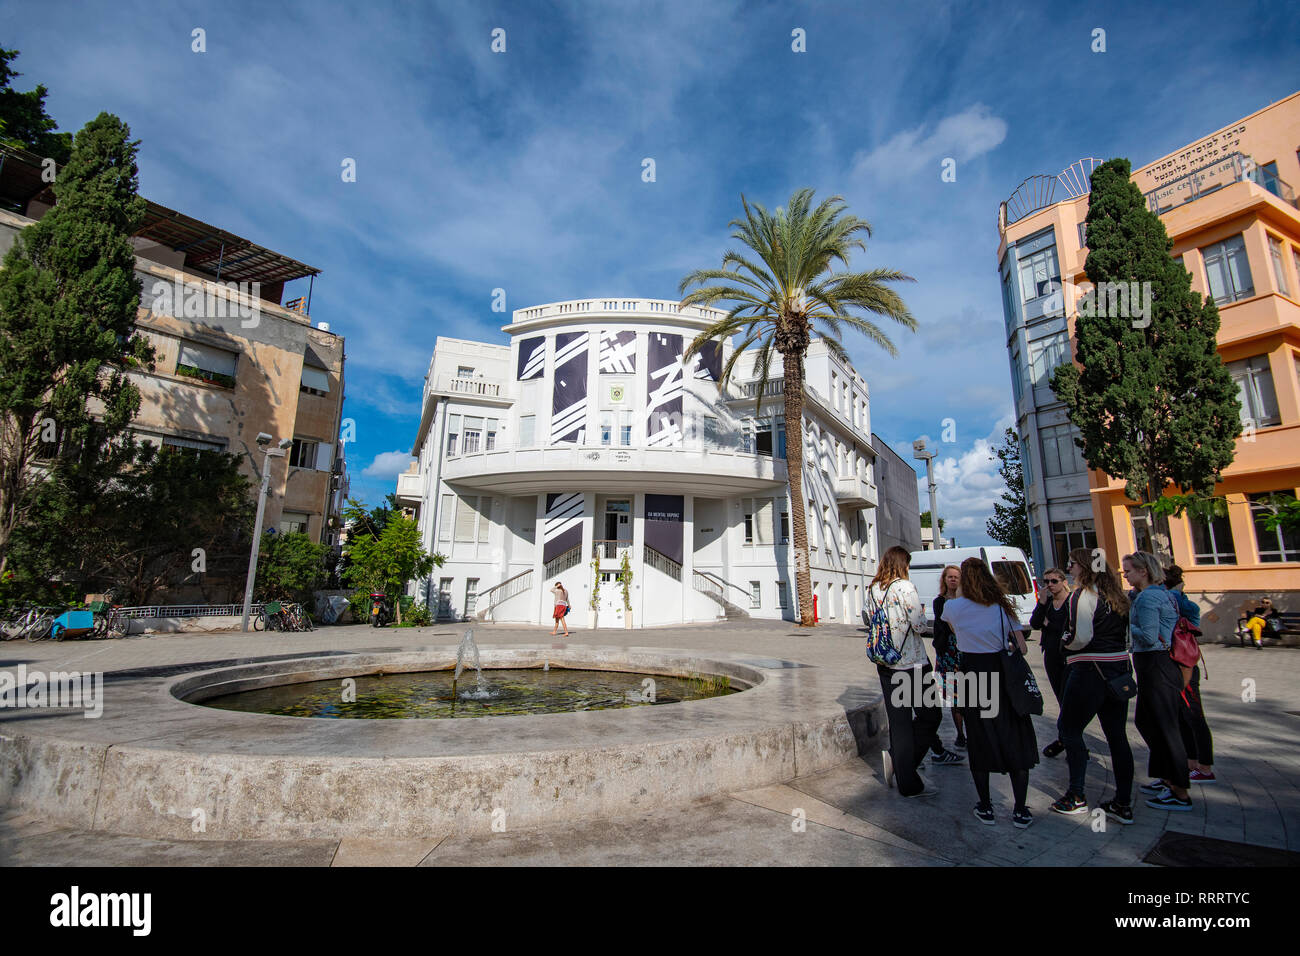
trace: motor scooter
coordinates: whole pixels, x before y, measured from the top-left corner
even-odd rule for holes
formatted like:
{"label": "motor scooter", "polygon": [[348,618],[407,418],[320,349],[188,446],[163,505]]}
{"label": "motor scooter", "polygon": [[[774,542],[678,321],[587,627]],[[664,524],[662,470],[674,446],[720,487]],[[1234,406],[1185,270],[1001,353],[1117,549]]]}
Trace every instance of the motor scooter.
{"label": "motor scooter", "polygon": [[370,594],[370,605],[369,622],[372,627],[382,627],[393,621],[392,607],[386,594],[375,592]]}

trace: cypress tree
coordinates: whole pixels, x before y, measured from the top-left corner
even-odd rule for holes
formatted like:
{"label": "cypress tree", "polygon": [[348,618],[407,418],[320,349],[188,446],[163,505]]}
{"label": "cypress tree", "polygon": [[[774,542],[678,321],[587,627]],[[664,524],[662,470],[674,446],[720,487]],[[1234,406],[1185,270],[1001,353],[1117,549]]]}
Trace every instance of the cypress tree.
{"label": "cypress tree", "polygon": [[141,290],[129,237],[143,219],[147,204],[137,194],[136,143],[129,140],[129,129],[119,118],[103,112],[77,134],[69,162],[59,172],[53,188],[57,205],[17,236],[0,269],[0,577],[9,561],[10,539],[33,507],[41,481],[56,479],[69,495],[66,505],[93,508],[98,488],[134,456],[127,428],[140,406],[139,392],[124,375],[128,368],[152,364],[152,350],[134,331]]}
{"label": "cypress tree", "polygon": [[[1069,420],[1079,430],[1082,453],[1087,465],[1124,481],[1127,497],[1150,508],[1171,486],[1182,495],[1208,497],[1234,455],[1234,441],[1241,432],[1239,393],[1215,347],[1220,321],[1216,305],[1190,289],[1190,274],[1169,255],[1172,243],[1159,217],[1150,211],[1140,190],[1130,179],[1130,162],[1115,158],[1094,169],[1086,224],[1089,253],[1084,268],[1095,289],[1096,308],[1082,309],[1076,323],[1076,365],[1066,363],[1055,371],[1051,386],[1068,407]],[[1143,315],[1131,296],[1126,310],[1109,295],[1122,282],[1128,291],[1150,290],[1149,307]]]}

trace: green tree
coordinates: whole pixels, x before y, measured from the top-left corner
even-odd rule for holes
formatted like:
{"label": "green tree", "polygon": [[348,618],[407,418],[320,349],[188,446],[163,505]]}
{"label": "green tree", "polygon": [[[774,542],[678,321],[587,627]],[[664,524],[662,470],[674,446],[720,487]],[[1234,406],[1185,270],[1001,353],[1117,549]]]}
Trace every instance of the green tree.
{"label": "green tree", "polygon": [[1001,462],[999,472],[1006,486],[999,502],[994,502],[994,516],[986,521],[986,530],[989,536],[1005,546],[1018,548],[1028,555],[1032,553],[1023,478],[1019,439],[1015,430],[1009,427],[1005,431],[1003,444],[995,450],[995,456]]}
{"label": "green tree", "polygon": [[836,195],[811,208],[813,190],[804,188],[792,194],[787,207],[772,212],[741,197],[745,216],[731,221],[732,237],[746,248],[743,252],[727,251],[720,268],[691,271],[682,281],[678,292],[700,286],[682,298],[682,305],[727,303],[727,314],[697,336],[686,351],[689,359],[708,342],[740,336],[741,342],[725,364],[718,389],[724,388],[738,359],[755,347],[754,368],[762,382],[768,379],[774,352],[780,355],[783,369],[787,472],[796,568],[796,589],[801,625],[813,626],[812,599],[802,476],[803,450],[804,357],[814,334],[819,335],[833,354],[850,363],[840,339],[845,326],[859,332],[894,356],[898,351],[879,326],[851,309],[883,317],[914,331],[917,323],[891,284],[912,279],[897,270],[877,269],[865,272],[833,272],[836,262],[847,269],[850,252],[866,249],[861,235],[871,236],[870,223],[846,212],[844,200]]}
{"label": "green tree", "polygon": [[[931,511],[927,510],[922,512],[919,517],[920,521],[921,528],[930,528],[932,521]],[[942,534],[946,524],[946,519],[939,517],[939,530]]]}
{"label": "green tree", "polygon": [[48,91],[42,84],[31,91],[20,92],[12,88],[10,81],[22,75],[12,69],[10,65],[20,51],[0,49],[0,143],[29,150],[42,156],[53,158],[59,165],[68,162],[72,146],[72,136],[68,133],[56,133],[57,123],[45,113],[44,101]]}
{"label": "green tree", "polygon": [[401,620],[400,596],[410,581],[428,576],[435,567],[441,567],[446,559],[440,554],[429,555],[422,546],[418,524],[399,513],[390,515],[382,532],[377,538],[364,535],[350,541],[351,549],[351,562],[344,576],[353,586],[374,591],[380,591],[393,597],[399,624]]}
{"label": "green tree", "polygon": [[254,510],[248,487],[237,456],[212,451],[190,452],[140,444],[122,472],[90,487],[71,481],[60,469],[38,487],[36,505],[14,538],[13,555],[32,598],[54,597],[51,582],[72,586],[72,596],[113,589],[120,604],[153,604],[159,592],[176,585],[243,580]]}
{"label": "green tree", "polygon": [[[1054,391],[1067,405],[1070,422],[1080,431],[1078,443],[1088,465],[1124,481],[1127,497],[1150,508],[1168,489],[1208,497],[1233,458],[1235,438],[1241,433],[1239,393],[1215,347],[1220,321],[1216,305],[1190,290],[1190,274],[1169,254],[1172,244],[1159,217],[1150,211],[1140,190],[1130,179],[1130,163],[1116,158],[1101,165],[1092,173],[1086,237],[1089,251],[1084,270],[1095,287],[1096,307],[1076,321],[1076,361],[1059,367],[1051,379]],[[1145,315],[1133,306],[1134,297],[1150,302]],[[1128,310],[1116,294],[1121,288],[1130,292]]]}
{"label": "green tree", "polygon": [[263,537],[259,552],[256,580],[257,588],[263,599],[306,602],[313,591],[320,587],[326,576],[325,559],[330,546],[313,542],[307,534],[300,532],[274,534],[267,532]]}
{"label": "green tree", "polygon": [[134,330],[141,288],[129,239],[147,208],[137,193],[136,146],[125,123],[104,112],[78,132],[70,158],[53,187],[57,204],[38,222],[18,233],[0,271],[0,577],[8,566],[10,538],[32,509],[40,483],[53,475],[69,489],[95,488],[122,469],[135,455],[127,430],[140,405],[139,392],[124,375],[130,367],[152,367],[152,349]]}

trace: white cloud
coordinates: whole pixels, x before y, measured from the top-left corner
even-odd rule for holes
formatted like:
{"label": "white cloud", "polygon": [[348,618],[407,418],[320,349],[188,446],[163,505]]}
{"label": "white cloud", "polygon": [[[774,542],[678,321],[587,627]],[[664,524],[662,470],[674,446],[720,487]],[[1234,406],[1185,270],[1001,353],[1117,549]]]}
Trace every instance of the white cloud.
{"label": "white cloud", "polygon": [[394,479],[399,475],[405,472],[413,459],[409,453],[404,451],[393,451],[378,454],[372,463],[363,470],[362,475],[368,477]]}
{"label": "white cloud", "polygon": [[[1013,424],[1012,415],[1006,415],[997,421],[989,435],[976,440],[969,450],[947,457],[936,457],[934,470],[938,493],[938,512],[944,523],[944,535],[956,538],[960,546],[973,546],[990,542],[985,526],[1006,487],[999,473],[1000,463],[994,451],[1001,445],[1004,430]],[[918,497],[923,511],[928,509],[928,492],[925,478],[918,477]]]}
{"label": "white cloud", "polygon": [[978,157],[1000,145],[1006,137],[1007,123],[983,104],[977,103],[958,113],[945,117],[929,130],[923,125],[899,133],[869,152],[859,154],[855,159],[853,170],[855,174],[867,175],[882,181],[895,181],[907,178],[926,166],[933,166],[934,177],[938,180],[941,160],[950,157],[960,162]]}

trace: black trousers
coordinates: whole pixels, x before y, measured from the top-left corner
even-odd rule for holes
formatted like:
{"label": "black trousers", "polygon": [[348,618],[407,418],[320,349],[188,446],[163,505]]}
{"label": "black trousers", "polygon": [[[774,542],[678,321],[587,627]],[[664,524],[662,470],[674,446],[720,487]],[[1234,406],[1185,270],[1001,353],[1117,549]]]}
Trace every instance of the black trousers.
{"label": "black trousers", "polygon": [[1183,692],[1182,697],[1184,704],[1180,711],[1180,731],[1188,757],[1207,767],[1213,766],[1213,745],[1212,736],[1204,713],[1200,689],[1200,671],[1198,665],[1193,668],[1191,680]]}
{"label": "black trousers", "polygon": [[1062,705],[1066,681],[1066,665],[1065,656],[1060,644],[1059,638],[1052,641],[1043,641],[1043,656],[1044,666],[1050,687],[1059,706]]}
{"label": "black trousers", "polygon": [[1065,746],[1070,779],[1069,791],[1083,797],[1088,759],[1088,753],[1084,740],[1084,731],[1094,718],[1098,717],[1111,754],[1115,787],[1115,801],[1126,806],[1131,805],[1134,765],[1132,752],[1127,735],[1128,701],[1119,699],[1108,691],[1107,680],[1128,673],[1128,662],[1078,662],[1068,666],[1058,725],[1059,738]]}
{"label": "black trousers", "polygon": [[1180,669],[1165,650],[1132,653],[1138,689],[1135,717],[1135,726],[1150,750],[1148,770],[1150,775],[1182,788],[1189,786],[1189,769],[1187,765],[1187,753],[1181,733],[1182,677]]}
{"label": "black trousers", "polygon": [[932,666],[927,662],[920,671],[920,682],[916,680],[916,669],[896,670],[877,664],[888,719],[890,743],[889,749],[900,794],[910,797],[923,791],[924,785],[917,771],[937,736],[943,713],[941,704],[935,706],[939,696],[939,688],[929,686],[936,682]]}

